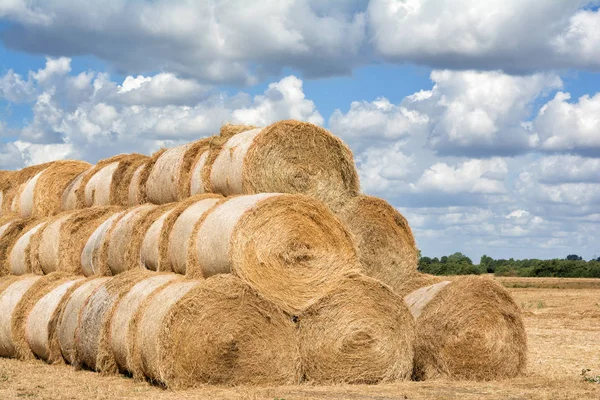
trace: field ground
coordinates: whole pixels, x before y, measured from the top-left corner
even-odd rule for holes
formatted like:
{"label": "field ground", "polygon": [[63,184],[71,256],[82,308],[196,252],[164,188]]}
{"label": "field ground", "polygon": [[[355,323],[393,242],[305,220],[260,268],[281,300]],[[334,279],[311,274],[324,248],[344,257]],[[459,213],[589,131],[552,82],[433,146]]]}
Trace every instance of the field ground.
{"label": "field ground", "polygon": [[174,392],[121,376],[104,376],[88,371],[77,371],[66,365],[50,366],[38,361],[23,362],[0,358],[0,399],[173,399],[378,399],[532,399],[600,399],[600,385],[583,381],[581,374],[582,368],[590,369],[589,376],[600,376],[600,279],[520,278],[498,278],[510,290],[518,304],[523,308],[528,332],[530,354],[527,375],[521,378],[495,382],[456,382],[444,381],[410,382],[370,386],[315,386],[307,385],[257,388],[251,387],[224,388],[209,386],[193,390]]}

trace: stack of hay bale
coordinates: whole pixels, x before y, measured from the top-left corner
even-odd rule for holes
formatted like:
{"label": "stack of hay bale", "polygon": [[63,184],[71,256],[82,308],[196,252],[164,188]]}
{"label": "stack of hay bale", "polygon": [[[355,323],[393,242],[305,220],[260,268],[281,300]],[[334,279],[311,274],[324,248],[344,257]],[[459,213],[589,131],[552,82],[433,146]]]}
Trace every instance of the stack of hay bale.
{"label": "stack of hay bale", "polygon": [[407,220],[383,200],[359,194],[358,176],[350,150],[337,138],[315,125],[294,121],[282,121],[265,128],[225,125],[218,135],[146,156],[137,154],[119,155],[92,166],[84,162],[60,161],[0,174],[0,356],[23,358],[37,357],[51,363],[60,361],[106,373],[123,371],[173,387],[188,387],[200,384],[368,383],[437,378],[488,380],[515,376],[523,371],[526,355],[526,338],[519,308],[505,290],[490,279],[467,277],[450,282],[417,273],[417,246]]}

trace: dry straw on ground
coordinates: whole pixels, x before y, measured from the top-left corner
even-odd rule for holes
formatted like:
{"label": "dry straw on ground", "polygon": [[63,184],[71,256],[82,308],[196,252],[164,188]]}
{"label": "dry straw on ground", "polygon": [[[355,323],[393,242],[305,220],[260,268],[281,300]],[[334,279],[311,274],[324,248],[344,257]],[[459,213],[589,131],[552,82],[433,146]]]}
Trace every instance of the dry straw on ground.
{"label": "dry straw on ground", "polygon": [[232,136],[226,142],[227,136],[220,140],[215,139],[216,144],[212,145],[203,176],[203,180],[210,185],[210,191],[227,195],[277,192],[286,193],[301,193],[315,197],[334,207],[359,192],[359,180],[351,151],[342,141],[324,129],[313,124],[291,120],[276,122],[268,127],[247,130]]}
{"label": "dry straw on ground", "polygon": [[76,342],[77,330],[79,326],[79,318],[81,311],[86,304],[90,297],[102,284],[110,278],[104,277],[98,278],[91,278],[87,280],[70,293],[68,298],[62,307],[56,328],[57,339],[63,359],[68,363],[79,367],[77,363],[78,359],[76,352]]}
{"label": "dry straw on ground", "polygon": [[325,296],[318,300],[299,316],[298,332],[302,362],[302,372],[305,380],[319,384],[332,383],[370,384],[410,379],[413,367],[415,333],[413,318],[403,300],[388,287],[375,279],[361,275],[356,275],[339,281]]}
{"label": "dry straw on ground", "polygon": [[183,296],[201,282],[197,280],[178,280],[167,284],[156,290],[143,301],[130,322],[128,342],[129,341],[127,360],[129,372],[137,379],[148,379],[156,382],[160,381],[160,374],[158,366],[159,343],[157,334],[163,324],[164,319],[173,305],[177,303]]}
{"label": "dry straw on ground", "polygon": [[477,380],[491,380],[516,377],[525,369],[527,350],[526,336],[521,311],[508,292],[497,283],[490,279],[472,276],[459,278],[449,283],[437,282],[434,286],[418,289],[404,298],[416,319],[416,333],[414,378],[420,380],[444,377],[452,379]]}
{"label": "dry straw on ground", "polygon": [[244,384],[293,384],[299,381],[299,357],[295,334],[295,325],[281,310],[264,299],[249,286],[233,275],[220,275],[208,279],[192,289],[175,304],[155,332],[158,352],[156,362],[160,381],[170,388],[187,388],[205,384],[239,385]]}
{"label": "dry straw on ground", "polygon": [[83,250],[93,232],[105,221],[122,210],[119,206],[102,206],[85,209],[69,211],[51,218],[49,222],[32,237],[30,247],[32,269],[46,274],[55,271],[61,271],[76,274],[83,274],[81,262]]}
{"label": "dry straw on ground", "polygon": [[134,328],[132,322],[135,316],[143,302],[156,291],[160,290],[160,288],[178,279],[184,279],[181,275],[166,273],[164,274],[153,274],[149,277],[138,282],[131,289],[119,302],[113,314],[110,324],[110,333],[108,337],[110,342],[110,351],[105,352],[100,355],[97,361],[97,368],[104,373],[115,373],[118,371],[131,371],[129,356],[132,352],[132,343],[130,340],[133,334],[129,331]]}
{"label": "dry straw on ground", "polygon": [[72,275],[59,272],[40,277],[22,296],[21,300],[16,305],[12,315],[11,323],[12,339],[16,352],[16,357],[22,359],[29,359],[35,357],[31,349],[27,340],[27,330],[39,328],[35,326],[28,326],[28,319],[32,310],[40,299],[58,286],[73,279]]}
{"label": "dry straw on ground", "polygon": [[114,312],[121,298],[126,295],[136,283],[152,276],[153,272],[141,270],[130,270],[122,273],[104,282],[89,298],[81,310],[75,340],[75,352],[78,365],[83,365],[97,371],[98,359],[105,360],[112,357],[109,338],[110,332],[110,323]]}
{"label": "dry straw on ground", "polygon": [[13,327],[12,320],[18,305],[23,298],[24,294],[42,277],[38,276],[26,275],[13,280],[9,280],[5,281],[6,285],[1,285],[3,290],[0,293],[0,324],[0,356],[5,357],[16,357],[19,355],[13,334]]}
{"label": "dry straw on ground", "polygon": [[159,218],[163,214],[176,206],[176,203],[158,206],[148,204],[132,208],[117,221],[116,221],[107,235],[100,253],[100,269],[102,273],[115,275],[122,272],[133,269],[145,268],[142,262],[141,254],[141,250],[146,233],[155,220]]}
{"label": "dry straw on ground", "polygon": [[31,351],[39,358],[51,364],[62,362],[63,360],[57,337],[57,324],[62,308],[72,292],[85,282],[84,278],[80,277],[74,277],[71,279],[66,279],[39,299],[31,310],[27,318],[26,339]]}
{"label": "dry straw on ground", "polygon": [[55,161],[27,182],[15,203],[14,211],[25,217],[31,216],[36,217],[44,217],[54,215],[61,211],[62,207],[63,194],[70,184],[75,179],[83,172],[90,168],[90,164],[82,161]]}
{"label": "dry straw on ground", "polygon": [[405,280],[405,275],[417,271],[418,251],[412,231],[407,221],[397,210],[384,200],[370,196],[360,195],[350,200],[336,213],[353,235],[364,272],[368,275],[384,282],[395,290],[399,290]]}
{"label": "dry straw on ground", "polygon": [[194,245],[190,247],[187,263],[187,275],[194,277],[199,276],[208,277],[216,274],[232,272],[254,287],[264,296],[291,314],[301,312],[315,297],[323,295],[331,284],[347,274],[355,272],[359,269],[358,257],[350,236],[341,223],[324,204],[308,196],[287,194],[258,194],[230,198],[214,207],[198,224],[193,235]]}

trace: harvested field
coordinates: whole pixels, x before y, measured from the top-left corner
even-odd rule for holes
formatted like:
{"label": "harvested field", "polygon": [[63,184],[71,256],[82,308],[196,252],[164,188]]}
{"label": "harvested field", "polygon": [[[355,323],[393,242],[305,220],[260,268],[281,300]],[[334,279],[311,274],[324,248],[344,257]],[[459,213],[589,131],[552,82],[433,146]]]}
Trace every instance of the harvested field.
{"label": "harvested field", "polygon": [[0,398],[105,399],[121,398],[136,399],[362,399],[532,399],[600,399],[600,385],[582,381],[581,369],[590,368],[589,376],[600,375],[600,279],[498,278],[507,286],[522,286],[508,288],[518,305],[522,308],[529,341],[529,363],[525,377],[493,382],[455,382],[443,380],[375,385],[341,385],[331,386],[301,385],[270,387],[227,387],[211,386],[185,391],[171,391],[120,376],[105,376],[85,370],[77,371],[66,365],[50,366],[38,360],[25,362],[9,359],[0,359]]}

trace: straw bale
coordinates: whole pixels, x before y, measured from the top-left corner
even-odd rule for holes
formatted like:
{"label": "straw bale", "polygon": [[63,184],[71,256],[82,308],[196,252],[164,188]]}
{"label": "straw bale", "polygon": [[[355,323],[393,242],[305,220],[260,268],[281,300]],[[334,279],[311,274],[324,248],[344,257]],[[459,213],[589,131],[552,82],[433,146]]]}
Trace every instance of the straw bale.
{"label": "straw bale", "polygon": [[0,315],[3,315],[0,319],[0,356],[5,357],[16,357],[18,354],[13,335],[12,324],[13,316],[18,304],[22,300],[24,295],[33,284],[42,277],[38,276],[27,275],[19,278],[4,288],[0,295]]}
{"label": "straw bale", "polygon": [[77,197],[77,193],[80,189],[83,179],[90,169],[88,169],[77,176],[67,187],[63,193],[62,197],[61,208],[63,210],[73,210],[78,208]]}
{"label": "straw bale", "polygon": [[47,222],[43,221],[32,227],[30,229],[24,230],[15,242],[10,252],[9,258],[8,262],[9,262],[10,273],[17,275],[23,275],[29,273],[33,273],[31,258],[31,249],[30,242],[32,237],[41,229],[45,226]]}
{"label": "straw bale", "polygon": [[132,269],[141,268],[146,268],[142,263],[141,254],[141,249],[144,237],[147,231],[155,220],[167,211],[176,206],[176,203],[159,206],[147,204],[139,206],[129,210],[124,216],[115,223],[109,232],[100,253],[100,270],[113,275]]}
{"label": "straw bale", "polygon": [[180,170],[179,193],[179,198],[184,199],[193,195],[203,193],[205,192],[204,182],[202,180],[202,171],[205,165],[208,155],[208,151],[210,144],[210,138],[204,138],[191,143],[190,143],[183,157],[183,162]]}
{"label": "straw bale", "polygon": [[120,299],[127,294],[132,287],[137,283],[152,276],[153,272],[141,270],[130,270],[111,278],[99,286],[89,298],[81,310],[75,340],[75,351],[78,365],[84,365],[93,370],[97,370],[97,359],[101,353],[103,358],[107,358],[111,350],[109,338],[111,319]]}
{"label": "straw bale", "polygon": [[77,333],[81,311],[89,299],[98,288],[110,278],[105,277],[91,278],[87,280],[74,290],[70,294],[63,307],[59,316],[56,331],[57,338],[61,353],[66,362],[75,366],[79,366],[76,351],[76,341]]}
{"label": "straw bale", "polygon": [[148,201],[157,204],[163,204],[180,200],[181,173],[184,162],[184,158],[191,144],[185,144],[163,151],[161,151],[154,161],[154,164],[148,175],[146,183],[146,193]]}
{"label": "straw bale", "polygon": [[219,195],[211,194],[199,194],[191,197],[180,203],[167,218],[164,222],[159,244],[160,270],[177,272],[182,274],[186,274],[187,264],[187,256],[190,246],[194,244],[191,240],[194,228],[207,211],[223,198]]}
{"label": "straw bale", "polygon": [[140,154],[132,153],[130,154],[125,154],[119,163],[119,166],[113,174],[113,182],[111,188],[110,204],[124,206],[129,206],[129,188],[136,172],[139,168],[147,163],[150,157]]}
{"label": "straw bale", "polygon": [[[230,137],[224,144],[212,146],[205,171],[210,181],[211,191],[225,195],[238,194],[269,193],[273,192],[306,194],[319,199],[335,209],[348,198],[358,194],[360,188],[358,175],[350,149],[339,139],[324,129],[313,124],[291,120],[276,122],[268,127],[249,130]],[[218,151],[217,157],[211,156]]]}
{"label": "straw bale", "polygon": [[146,189],[146,184],[153,169],[156,162],[167,149],[163,148],[157,151],[150,157],[146,161],[143,165],[143,168],[139,171],[134,172],[139,175],[135,179],[137,182],[137,188],[131,185],[130,184],[129,191],[129,201],[131,205],[133,205],[130,201],[134,200],[138,202],[135,204],[143,204],[149,202],[149,201]]}
{"label": "straw bale", "polygon": [[[527,346],[525,330],[520,309],[506,290],[491,279],[473,276],[461,277],[450,283],[440,282],[429,288],[422,288],[404,297],[416,319],[416,333],[414,379],[421,380],[441,378],[464,380],[480,380],[484,381],[516,377],[522,373],[526,364]],[[420,301],[418,297],[425,297],[426,301]]]}
{"label": "straw bale", "polygon": [[[85,276],[100,275],[98,274],[108,273],[102,269],[102,264],[101,260],[102,256],[102,250],[107,239],[109,233],[115,223],[126,214],[126,211],[117,211],[117,212],[109,216],[93,230],[91,234],[87,235],[87,239],[81,252],[80,263],[82,271]],[[89,232],[86,228],[86,233]]]}
{"label": "straw bale", "polygon": [[413,317],[401,298],[394,293],[389,287],[372,278],[360,275],[356,275],[342,280],[323,297],[310,306],[299,318],[299,338],[303,377],[308,381],[320,384],[333,383],[371,384],[411,379],[413,366],[415,333]]}
{"label": "straw bale", "polygon": [[385,283],[397,292],[402,285],[407,274],[417,271],[418,257],[418,251],[412,231],[406,219],[393,207],[383,199],[364,195],[359,195],[346,202],[336,213],[344,223],[347,228],[353,235],[362,266],[366,274]]}
{"label": "straw bale", "polygon": [[167,274],[153,274],[148,278],[142,280],[134,285],[131,289],[119,302],[113,314],[110,324],[110,352],[106,352],[99,354],[96,367],[101,371],[105,373],[114,373],[118,371],[125,371],[130,370],[129,354],[132,354],[132,344],[129,339],[132,334],[130,331],[134,317],[142,303],[151,295],[165,285],[178,279],[184,279],[181,275],[165,273]]}
{"label": "straw bale", "polygon": [[50,290],[37,301],[27,316],[26,327],[26,339],[30,349],[39,358],[51,364],[63,361],[56,333],[58,318],[62,308],[69,297],[71,292],[86,281],[82,277],[74,278],[66,278]]}
{"label": "straw bale", "polygon": [[24,168],[13,172],[10,177],[10,182],[4,182],[2,189],[3,195],[2,210],[2,214],[10,214],[13,210],[13,203],[18,211],[18,198],[24,187],[26,182],[32,178],[41,171],[48,167],[52,163],[45,163]]}
{"label": "straw bale", "polygon": [[141,190],[142,188],[141,181],[142,175],[146,168],[146,162],[136,168],[132,176],[128,189],[128,198],[127,205],[132,206],[139,205],[143,203]]}
{"label": "straw bale", "polygon": [[193,288],[199,284],[199,280],[175,280],[156,290],[142,302],[137,311],[130,322],[129,332],[128,365],[129,372],[137,379],[142,379],[146,377],[152,381],[158,381],[160,377],[157,364],[159,348],[157,333],[163,324],[164,319],[171,307]]}
{"label": "straw bale", "polygon": [[89,207],[101,205],[110,205],[110,199],[113,174],[119,166],[119,162],[112,162],[93,172],[93,173],[85,185],[79,192],[82,195],[80,200],[82,207]]}
{"label": "straw bale", "polygon": [[56,287],[63,283],[73,280],[73,275],[57,272],[39,278],[23,295],[13,311],[11,321],[11,329],[12,341],[15,348],[15,356],[20,359],[30,359],[34,358],[34,354],[30,348],[27,339],[27,330],[34,327],[28,327],[27,323],[30,313],[38,301]]}
{"label": "straw bale", "polygon": [[187,266],[187,275],[208,277],[213,275],[232,272],[257,289],[262,295],[293,315],[304,309],[311,300],[324,294],[331,284],[343,276],[360,270],[358,258],[350,236],[341,223],[324,204],[308,196],[272,193],[232,197],[215,206],[197,225],[193,234],[194,245],[189,247]]}
{"label": "straw bale", "polygon": [[[163,321],[154,331],[144,329],[144,324],[138,328],[146,332],[148,336],[156,336],[149,344],[155,344],[157,353],[156,366],[150,371],[158,371],[158,375],[149,377],[164,383],[169,388],[187,388],[205,384],[246,385],[272,385],[293,384],[299,382],[299,353],[297,344],[295,324],[277,307],[260,296],[256,291],[233,275],[219,275],[208,279],[193,288],[170,308]],[[140,347],[142,353],[146,347]]]}
{"label": "straw bale", "polygon": [[56,216],[31,239],[31,257],[32,269],[46,274],[56,270],[76,274],[83,273],[81,262],[84,248],[93,232],[105,221],[122,210],[120,206],[102,206],[70,211]]}
{"label": "straw bale", "polygon": [[38,219],[32,218],[18,218],[2,226],[2,244],[0,247],[0,276],[10,273],[10,256],[16,241],[20,238],[22,234],[28,231],[40,223]]}
{"label": "straw bale", "polygon": [[166,219],[173,213],[174,209],[171,208],[167,210],[154,221],[147,230],[144,236],[140,250],[140,254],[141,264],[147,269],[155,271],[164,271],[161,265],[160,254],[161,234],[164,227]]}
{"label": "straw bale", "polygon": [[[20,214],[24,216],[43,217],[54,215],[61,211],[62,205],[62,198],[63,194],[70,184],[74,180],[83,172],[90,168],[90,164],[82,161],[55,161],[30,181],[20,199]],[[33,184],[33,195],[29,197],[29,189]]]}

